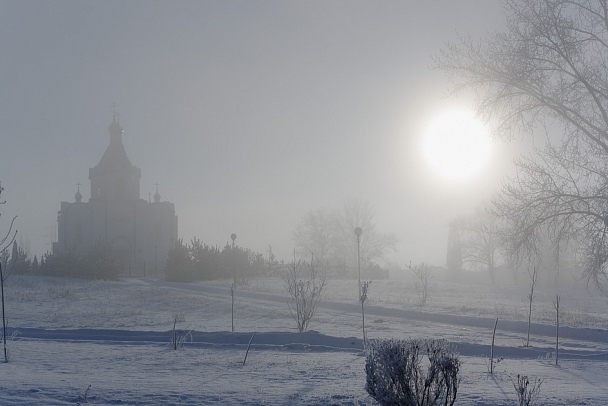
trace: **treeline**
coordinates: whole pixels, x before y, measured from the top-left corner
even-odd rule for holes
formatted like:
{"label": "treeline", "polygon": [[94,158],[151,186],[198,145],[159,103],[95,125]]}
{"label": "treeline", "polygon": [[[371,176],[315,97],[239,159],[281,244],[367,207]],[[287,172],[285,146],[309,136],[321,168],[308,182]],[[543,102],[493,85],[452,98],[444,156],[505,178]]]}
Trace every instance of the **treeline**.
{"label": "treeline", "polygon": [[169,251],[167,262],[164,269],[167,281],[192,282],[198,281],[236,278],[237,284],[244,285],[249,283],[251,276],[272,275],[278,270],[281,264],[273,260],[266,260],[263,255],[246,248],[237,246],[233,247],[228,243],[222,250],[215,246],[210,246],[195,237],[187,245],[180,238]]}
{"label": "treeline", "polygon": [[[167,261],[164,267],[165,276],[168,281],[189,282],[235,278],[238,285],[247,285],[253,276],[276,275],[282,264],[273,259],[267,260],[264,255],[243,247],[227,245],[222,249],[205,244],[195,237],[189,244],[185,244],[180,238],[169,251]],[[21,274],[111,280],[116,280],[124,272],[124,266],[109,243],[100,241],[95,244],[87,254],[80,255],[73,252],[55,253],[47,252],[38,260],[37,255],[31,260],[25,251],[14,242],[11,249],[6,249],[0,253],[0,265],[9,274]]]}
{"label": "treeline", "polygon": [[[5,273],[24,273],[31,272],[33,266],[33,262],[28,257],[27,253],[22,248],[18,246],[16,241],[13,241],[12,245],[12,249],[6,248],[0,252],[0,264]],[[36,258],[36,270],[38,267],[38,262]]]}
{"label": "treeline", "polygon": [[71,252],[58,254],[46,252],[38,262],[37,255],[31,261],[26,252],[13,242],[12,251],[4,250],[0,255],[0,261],[4,270],[8,273],[17,274],[30,274],[46,276],[71,277],[111,280],[116,280],[122,272],[123,268],[109,243],[105,242],[97,242],[85,255],[79,255]]}

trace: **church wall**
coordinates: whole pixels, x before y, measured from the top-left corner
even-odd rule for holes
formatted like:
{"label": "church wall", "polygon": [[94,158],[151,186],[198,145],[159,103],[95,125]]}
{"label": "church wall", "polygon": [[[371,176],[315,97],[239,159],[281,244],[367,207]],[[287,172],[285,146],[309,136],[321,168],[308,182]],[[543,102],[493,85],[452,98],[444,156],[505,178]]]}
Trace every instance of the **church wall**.
{"label": "church wall", "polygon": [[167,202],[154,202],[150,203],[145,203],[137,217],[138,225],[138,245],[136,255],[138,259],[140,270],[146,269],[146,274],[151,275],[162,275],[170,247],[177,238],[177,218],[175,214],[174,204]]}
{"label": "church wall", "polygon": [[80,255],[88,252],[94,242],[91,237],[92,227],[92,214],[90,206],[86,203],[78,202],[70,203],[66,202],[61,202],[61,211],[58,216],[58,243],[60,252],[73,252]]}
{"label": "church wall", "polygon": [[140,192],[140,176],[141,178],[140,169],[132,166],[129,168],[121,170],[100,168],[96,167],[89,170],[89,177],[91,181],[91,187],[92,199],[97,200],[108,200],[112,201],[129,200],[139,200]]}
{"label": "church wall", "polygon": [[58,217],[59,241],[54,250],[60,252],[73,252],[80,255],[86,254],[97,241],[108,241],[115,250],[127,274],[143,275],[145,267],[147,275],[162,275],[170,247],[177,238],[177,218],[173,204],[168,202],[157,202],[149,203],[141,199],[137,201],[91,201],[87,203],[72,203],[62,202],[62,209]]}

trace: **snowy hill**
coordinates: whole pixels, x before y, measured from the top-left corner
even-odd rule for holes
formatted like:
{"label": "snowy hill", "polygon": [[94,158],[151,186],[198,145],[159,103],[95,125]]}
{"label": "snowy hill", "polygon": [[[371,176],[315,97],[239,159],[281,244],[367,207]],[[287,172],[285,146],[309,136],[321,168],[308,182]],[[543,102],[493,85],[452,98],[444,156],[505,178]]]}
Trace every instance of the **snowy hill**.
{"label": "snowy hill", "polygon": [[[232,312],[228,281],[185,285],[150,279],[125,279],[115,282],[12,276],[6,288],[10,362],[0,366],[4,371],[0,386],[0,405],[43,404],[47,405],[110,404],[168,405],[233,404],[265,405],[284,404],[328,405],[375,404],[364,390],[365,375],[360,306],[355,300],[357,282],[350,280],[330,280],[324,301],[309,326],[313,331],[298,333],[287,306],[288,298],[279,278],[256,279],[237,290],[235,308],[235,333],[230,332]],[[564,326],[560,330],[560,363],[555,367],[553,357],[555,342],[551,299],[556,291],[540,290],[533,309],[530,347],[524,347],[527,328],[526,289],[440,282],[433,285],[428,306],[418,306],[414,287],[407,281],[374,281],[370,288],[370,301],[366,309],[366,330],[369,337],[420,337],[449,339],[460,354],[463,364],[457,405],[512,405],[517,401],[511,380],[520,374],[542,379],[541,405],[608,405],[608,333],[606,329],[606,298],[583,291],[561,291]],[[488,359],[494,318],[499,317],[495,355],[500,360],[493,375],[488,374]],[[170,344],[174,319],[186,340],[178,351],[173,351]]]}

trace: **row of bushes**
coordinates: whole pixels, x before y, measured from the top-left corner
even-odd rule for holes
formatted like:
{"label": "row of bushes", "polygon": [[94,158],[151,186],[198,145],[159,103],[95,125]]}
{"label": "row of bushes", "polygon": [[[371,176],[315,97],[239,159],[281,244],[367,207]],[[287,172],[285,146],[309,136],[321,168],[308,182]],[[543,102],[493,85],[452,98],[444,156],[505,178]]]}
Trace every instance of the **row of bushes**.
{"label": "row of bushes", "polygon": [[[204,244],[195,237],[190,244],[185,244],[180,238],[169,251],[164,271],[168,281],[192,282],[204,280],[224,279],[236,277],[238,284],[248,284],[250,276],[275,275],[282,265],[278,261],[264,259],[263,255],[242,247],[227,245],[222,249]],[[11,250],[5,250],[0,253],[0,263],[4,270],[17,274],[38,274],[47,276],[78,277],[97,279],[117,279],[125,268],[108,242],[97,242],[88,253],[81,255],[71,252],[58,254],[47,252],[39,259],[35,256],[33,260],[29,259],[27,253],[14,242]]]}
{"label": "row of bushes", "polygon": [[206,280],[229,279],[236,277],[237,284],[248,284],[250,277],[270,274],[279,264],[274,261],[267,261],[262,254],[237,246],[233,247],[228,244],[221,250],[217,247],[205,244],[195,237],[189,244],[185,244],[181,238],[170,249],[164,271],[168,281],[190,282]]}
{"label": "row of bushes", "polygon": [[90,251],[83,255],[79,255],[72,252],[57,254],[48,252],[44,254],[38,264],[36,257],[30,264],[29,268],[18,272],[24,273],[27,272],[47,276],[91,278],[89,279],[117,280],[124,269],[114,251],[109,243],[105,242],[96,242]]}

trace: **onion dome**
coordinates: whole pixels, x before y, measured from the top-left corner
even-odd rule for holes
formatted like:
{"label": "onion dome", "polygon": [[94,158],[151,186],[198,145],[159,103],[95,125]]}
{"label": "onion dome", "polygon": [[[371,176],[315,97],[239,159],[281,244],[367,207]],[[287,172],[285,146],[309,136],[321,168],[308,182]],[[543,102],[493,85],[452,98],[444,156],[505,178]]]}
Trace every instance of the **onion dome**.
{"label": "onion dome", "polygon": [[76,202],[81,202],[82,200],[82,196],[79,189],[80,187],[80,183],[78,183],[77,186],[77,191],[75,195],[75,198]]}
{"label": "onion dome", "polygon": [[154,195],[154,202],[158,203],[159,201],[160,203],[161,197],[161,196],[158,191],[158,184],[156,184],[156,193]]}

